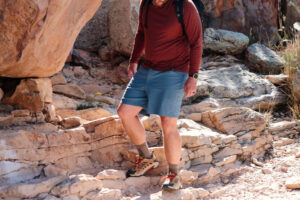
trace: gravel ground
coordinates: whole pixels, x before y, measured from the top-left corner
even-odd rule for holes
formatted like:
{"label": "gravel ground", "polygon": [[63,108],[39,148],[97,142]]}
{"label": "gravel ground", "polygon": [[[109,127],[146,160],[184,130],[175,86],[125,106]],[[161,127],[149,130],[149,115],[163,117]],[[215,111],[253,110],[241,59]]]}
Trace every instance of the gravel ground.
{"label": "gravel ground", "polygon": [[300,153],[300,143],[298,139],[295,143],[288,145],[274,148],[273,158],[265,161],[263,167],[259,167],[252,164],[246,170],[246,172],[239,175],[230,180],[228,184],[210,184],[206,189],[210,191],[210,195],[208,199],[229,200],[233,199],[246,200],[266,200],[270,199],[295,200],[300,200],[300,190],[292,190],[286,188],[285,184],[288,179],[295,177],[300,177],[300,158],[296,158],[296,155]]}

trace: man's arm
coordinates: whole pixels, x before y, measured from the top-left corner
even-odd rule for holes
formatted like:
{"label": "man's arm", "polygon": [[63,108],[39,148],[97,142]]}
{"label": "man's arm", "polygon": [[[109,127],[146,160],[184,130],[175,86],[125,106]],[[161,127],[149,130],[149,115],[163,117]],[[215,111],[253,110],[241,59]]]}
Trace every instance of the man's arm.
{"label": "man's arm", "polygon": [[133,50],[131,54],[130,60],[130,64],[128,68],[128,74],[130,78],[136,73],[137,69],[137,64],[140,58],[145,47],[144,39],[145,41],[144,34],[144,30],[142,18],[141,12],[142,14],[142,5],[144,1],[145,0],[142,0],[140,6],[139,23],[137,32],[135,37],[135,41]]}
{"label": "man's arm", "polygon": [[[203,39],[202,28],[201,20],[196,8],[192,2],[186,1],[185,0],[183,11],[183,15],[185,28],[185,32],[190,45],[190,58],[189,75],[198,74],[201,62],[203,48],[202,43]],[[192,96],[196,93],[197,87],[196,88],[197,81],[195,78],[189,77],[185,85],[184,89],[186,97],[188,97]]]}

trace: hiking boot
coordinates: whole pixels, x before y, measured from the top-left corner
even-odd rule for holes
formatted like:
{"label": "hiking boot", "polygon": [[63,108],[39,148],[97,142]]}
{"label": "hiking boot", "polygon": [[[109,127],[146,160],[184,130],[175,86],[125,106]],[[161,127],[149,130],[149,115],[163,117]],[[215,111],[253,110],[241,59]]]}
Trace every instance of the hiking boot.
{"label": "hiking boot", "polygon": [[132,169],[128,170],[126,176],[129,177],[137,177],[142,176],[148,171],[153,168],[157,168],[159,164],[159,163],[156,159],[155,155],[152,152],[152,158],[149,159],[138,156],[137,157],[136,161],[136,165],[134,169]]}
{"label": "hiking boot", "polygon": [[170,173],[169,174],[161,179],[162,185],[162,189],[167,191],[171,191],[178,190],[182,188],[182,186],[179,179],[178,175]]}

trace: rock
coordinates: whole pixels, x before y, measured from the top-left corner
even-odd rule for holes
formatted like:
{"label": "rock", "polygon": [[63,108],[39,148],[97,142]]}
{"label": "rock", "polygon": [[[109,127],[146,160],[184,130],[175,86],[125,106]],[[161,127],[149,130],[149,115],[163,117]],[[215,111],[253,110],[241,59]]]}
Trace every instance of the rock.
{"label": "rock", "polygon": [[96,127],[95,128],[95,132],[92,137],[95,139],[95,138],[99,139],[103,139],[111,136],[124,135],[126,134],[120,119],[113,119],[113,120],[105,122],[105,123],[100,124]]}
{"label": "rock", "polygon": [[272,174],[272,171],[270,169],[264,168],[262,170],[263,175],[264,174]]}
{"label": "rock", "polygon": [[285,146],[289,144],[291,144],[295,142],[293,139],[287,138],[281,138],[280,140],[276,141],[274,141],[273,145],[277,147],[281,146]]}
{"label": "rock", "polygon": [[237,159],[237,155],[233,155],[231,156],[225,157],[221,159],[218,159],[214,161],[215,166],[219,167],[222,166],[227,165],[232,163]]}
{"label": "rock", "polygon": [[150,199],[156,200],[160,199],[185,200],[191,200],[202,199],[208,196],[209,194],[210,193],[206,190],[202,188],[196,188],[188,187],[190,188],[181,189],[177,191],[171,192],[165,191],[161,191],[150,195]]}
{"label": "rock", "polygon": [[281,73],[284,66],[284,61],[273,51],[265,46],[261,44],[255,43],[248,47],[246,52],[246,56],[249,63],[249,67],[253,70],[263,74],[277,74]]}
{"label": "rock", "polygon": [[42,171],[43,166],[36,166],[32,165],[24,168],[19,169],[21,170],[16,171],[0,176],[0,181],[0,185],[2,185],[1,183],[5,183],[5,185],[9,184],[8,185],[17,183],[33,179],[35,177],[40,175]]}
{"label": "rock", "polygon": [[21,108],[27,109],[33,112],[40,112],[43,110],[45,103],[51,103],[52,101],[52,91],[51,80],[48,78],[41,78],[37,79],[22,79],[20,83],[17,87],[15,91],[12,96],[3,99],[4,103],[17,105]]}
{"label": "rock", "polygon": [[291,189],[300,189],[300,177],[294,177],[286,181],[286,188]]}
{"label": "rock", "polygon": [[281,74],[277,75],[267,75],[264,77],[268,80],[273,84],[278,85],[282,85],[286,83],[287,83],[288,79],[288,76],[284,74]]}
{"label": "rock", "polygon": [[205,5],[204,26],[209,27],[219,28],[229,30],[237,32],[241,32],[249,36],[251,41],[261,41],[270,42],[274,45],[279,39],[277,31],[278,23],[277,18],[279,17],[278,4],[272,0],[261,1],[257,0],[248,1],[237,0],[228,2],[222,1],[202,1]]}
{"label": "rock", "polygon": [[215,128],[220,131],[227,134],[232,134],[240,136],[247,134],[251,134],[251,138],[258,137],[263,130],[265,129],[266,125],[265,119],[264,119],[263,115],[248,108],[243,107],[235,108],[231,107],[227,107],[229,108],[224,108],[212,111],[207,112],[202,114],[202,122],[206,125],[212,128]]}
{"label": "rock", "polygon": [[300,130],[300,122],[299,120],[297,121],[284,121],[273,123],[270,124],[268,128],[269,133],[276,136],[283,137],[292,136],[292,137],[298,134]]}
{"label": "rock", "polygon": [[77,127],[81,125],[80,120],[81,120],[80,117],[67,117],[69,118],[64,118],[61,123],[63,127],[67,129]]}
{"label": "rock", "polygon": [[47,177],[51,177],[63,175],[67,175],[68,170],[67,169],[63,169],[58,167],[54,165],[48,164],[50,165],[48,165],[44,168],[44,172],[46,176]]}
{"label": "rock", "polygon": [[179,174],[180,180],[182,184],[190,184],[195,181],[198,177],[198,172],[191,171],[185,170],[181,170]]}
{"label": "rock", "polygon": [[111,88],[110,88],[107,86],[102,86],[101,84],[101,86],[94,84],[84,84],[80,86],[85,92],[85,93],[89,93],[94,95],[99,93],[103,94],[111,92]]}
{"label": "rock", "polygon": [[106,188],[120,190],[124,190],[126,189],[126,185],[124,181],[116,180],[101,180],[101,181],[103,184],[103,188]]}
{"label": "rock", "polygon": [[218,53],[227,54],[239,54],[243,52],[247,47],[249,42],[249,38],[245,35],[241,33],[234,32],[220,29],[206,28],[204,34],[204,48]]}
{"label": "rock", "polygon": [[180,129],[179,133],[182,138],[182,146],[185,147],[189,148],[198,147],[204,145],[208,145],[212,144],[212,141],[211,136],[217,135],[219,134],[203,126],[200,127],[202,128],[189,130],[184,129]]}
{"label": "rock", "polygon": [[55,106],[52,104],[45,104],[44,113],[45,111],[45,118],[47,122],[51,122],[56,123],[61,121],[63,119],[58,115],[56,113]]}
{"label": "rock", "polygon": [[[229,161],[234,159],[234,157],[230,157],[228,156],[231,156],[242,154],[242,150],[240,146],[240,148],[234,148],[226,147],[222,149],[214,154],[214,158],[219,159],[225,159],[222,161],[230,160]],[[224,157],[228,157],[230,158],[229,159],[227,158]]]}
{"label": "rock", "polygon": [[80,200],[78,196],[74,195],[69,195],[71,196],[67,196],[63,198],[61,199],[63,200]]}
{"label": "rock", "polygon": [[94,100],[100,102],[100,103],[104,103],[115,106],[116,107],[118,106],[119,102],[119,100],[106,96],[103,96],[102,95],[94,97]]}
{"label": "rock", "polygon": [[67,82],[64,76],[60,71],[59,73],[57,73],[50,78],[52,82],[53,87],[55,85],[63,85],[67,83]]}
{"label": "rock", "polygon": [[87,108],[89,109],[79,110],[61,110],[57,111],[57,114],[64,118],[70,117],[74,117],[78,116],[83,119],[89,121],[91,121],[99,119],[106,117],[108,117],[112,116],[112,114],[106,110],[101,108]]}
{"label": "rock", "polygon": [[88,133],[93,132],[95,131],[95,127],[103,123],[114,120],[118,119],[118,116],[116,115],[114,115],[112,116],[99,118],[99,119],[94,120],[84,123],[83,126],[86,130]]}
{"label": "rock", "polygon": [[85,99],[86,98],[85,93],[81,88],[76,85],[72,83],[68,83],[70,84],[60,85],[54,85],[53,87],[53,91],[56,93],[65,95],[69,97],[81,99]]}
{"label": "rock", "polygon": [[36,196],[41,193],[48,193],[54,186],[63,181],[68,177],[62,176],[58,176],[56,177],[50,178],[34,179],[24,183],[21,183],[10,186],[8,186],[4,189],[0,189],[0,197],[3,198],[32,198]]}
{"label": "rock", "polygon": [[21,110],[15,110],[10,113],[15,117],[25,117],[30,115],[31,114],[29,110],[25,109]]}
{"label": "rock", "polygon": [[2,99],[4,95],[4,94],[3,90],[0,88],[0,103]]}
{"label": "rock", "polygon": [[102,171],[97,174],[96,178],[100,180],[124,180],[126,177],[126,172],[124,171],[117,170],[111,169],[106,170]]}
{"label": "rock", "polygon": [[79,78],[83,76],[83,75],[87,73],[86,69],[85,71],[81,66],[75,66],[77,67],[73,67],[75,68],[73,69],[75,77],[79,77]]}
{"label": "rock", "polygon": [[[0,76],[17,78],[26,77],[47,77],[52,75],[61,70],[70,51],[79,32],[84,25],[94,14],[102,2],[101,0],[91,2],[63,1],[31,1],[23,1],[18,3],[12,2],[8,4],[1,4],[1,9],[3,14],[0,26],[2,27],[0,34],[4,36],[0,50]],[[53,30],[59,30],[60,34],[53,34]],[[16,12],[20,15],[10,15]],[[76,10],[79,12],[72,12]]]}
{"label": "rock", "polygon": [[122,194],[121,190],[117,189],[112,189],[104,188],[100,190],[102,191],[93,191],[84,196],[83,200],[120,200],[122,195]]}
{"label": "rock", "polygon": [[153,131],[153,132],[157,131],[161,131],[162,130],[162,126],[160,117],[156,115],[150,115],[150,117],[145,116],[141,118],[141,121],[145,129],[145,130],[149,131]]}
{"label": "rock", "polygon": [[72,145],[76,144],[80,144],[89,143],[93,140],[91,140],[91,135],[86,133],[85,129],[83,127],[79,127],[77,128],[70,129],[64,130],[60,130],[54,133],[46,135],[47,139],[47,144],[51,147],[57,146],[60,147]]}
{"label": "rock", "polygon": [[103,43],[107,44],[109,40],[108,25],[107,17],[108,11],[112,1],[110,0],[103,0],[100,7],[94,15],[87,23],[82,29],[79,34],[74,45],[76,47],[74,48],[83,49],[97,51],[97,50]]}
{"label": "rock", "polygon": [[112,49],[118,52],[122,53],[129,56],[133,48],[134,41],[135,35],[137,31],[138,25],[139,7],[140,1],[136,0],[132,1],[128,0],[119,1],[115,0],[111,3],[110,9],[108,13],[108,25],[111,42],[110,44]]}
{"label": "rock", "polygon": [[107,46],[103,46],[99,48],[98,53],[99,57],[104,61],[108,61],[112,59],[113,55],[112,51],[110,50],[109,49]]}
{"label": "rock", "polygon": [[209,55],[202,58],[201,70],[208,70],[225,67],[229,67],[235,64],[241,64],[241,61],[235,57],[231,55],[217,55],[211,54],[213,55]]}
{"label": "rock", "polygon": [[295,155],[296,158],[300,158],[300,152],[297,152]]}
{"label": "rock", "polygon": [[234,66],[212,70],[202,71],[199,72],[199,77],[197,83],[197,91],[192,99],[197,99],[210,96],[212,98],[216,101],[215,105],[219,107],[237,106],[238,107],[243,106],[251,108],[256,110],[267,109],[274,107],[276,105],[282,104],[286,102],[286,98],[281,91],[268,81],[251,72],[243,70],[240,65],[234,65]]}
{"label": "rock", "polygon": [[65,197],[71,195],[76,195],[82,197],[91,191],[102,188],[102,184],[101,181],[89,175],[81,174],[74,176],[60,184],[56,186],[51,190],[51,194],[60,197]]}
{"label": "rock", "polygon": [[[71,155],[67,157],[62,158],[55,161],[57,167],[61,169],[67,170],[67,174],[74,173],[72,172],[77,172],[83,170],[90,169],[94,168],[94,165],[90,157],[92,153],[88,152],[84,152],[76,155]],[[63,170],[62,172],[64,172]]]}
{"label": "rock", "polygon": [[131,190],[134,191],[144,190],[150,187],[150,177],[142,176],[140,177],[130,177],[125,180],[125,183],[129,191]]}
{"label": "rock", "polygon": [[58,112],[58,110],[67,109],[71,109],[75,110],[81,103],[82,102],[65,96],[56,94],[54,92],[53,97],[53,104]]}

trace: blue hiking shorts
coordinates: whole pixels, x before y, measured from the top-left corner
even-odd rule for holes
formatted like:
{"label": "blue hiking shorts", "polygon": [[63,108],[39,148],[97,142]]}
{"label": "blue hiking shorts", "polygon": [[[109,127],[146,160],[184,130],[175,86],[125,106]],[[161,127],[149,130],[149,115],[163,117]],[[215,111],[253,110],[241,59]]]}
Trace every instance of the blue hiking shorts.
{"label": "blue hiking shorts", "polygon": [[138,70],[129,83],[125,91],[120,104],[125,104],[137,106],[144,108],[147,114],[156,114],[162,116],[173,117],[178,118],[180,112],[180,108],[182,103],[182,99],[184,94],[184,86],[186,81],[189,75],[183,72],[173,71],[169,71],[163,72],[150,69],[146,69],[140,66]]}

